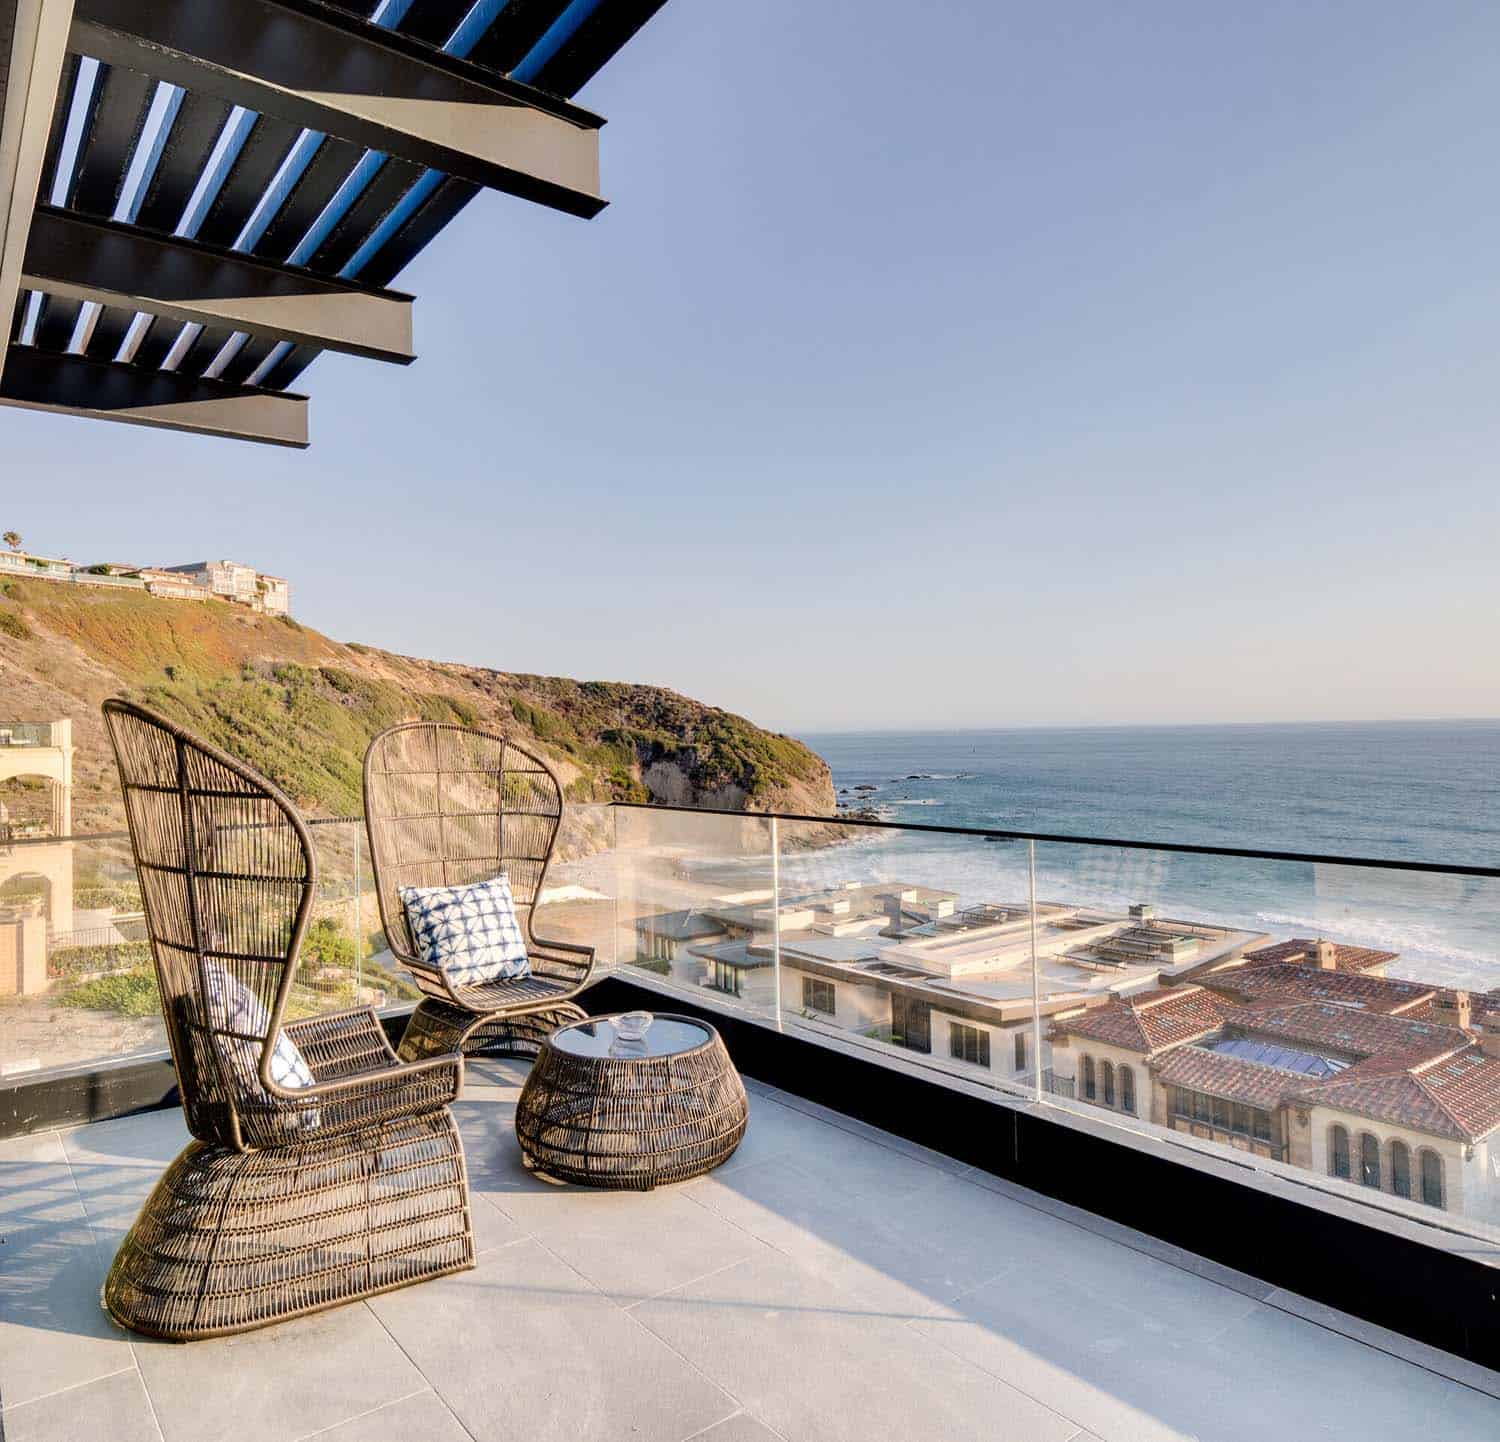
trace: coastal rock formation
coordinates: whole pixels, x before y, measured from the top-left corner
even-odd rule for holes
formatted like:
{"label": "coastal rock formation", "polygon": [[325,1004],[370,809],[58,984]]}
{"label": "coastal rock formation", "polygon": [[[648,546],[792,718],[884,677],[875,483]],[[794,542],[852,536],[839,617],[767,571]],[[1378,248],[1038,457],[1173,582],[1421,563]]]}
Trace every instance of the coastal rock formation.
{"label": "coastal rock formation", "polygon": [[827,764],[802,743],[663,688],[512,673],[403,656],[353,642],[341,644],[287,617],[271,618],[217,601],[190,602],[29,580],[0,582],[0,722],[73,718],[75,748],[74,828],[80,832],[119,827],[124,818],[98,707],[104,698],[121,693],[174,717],[267,774],[313,815],[351,815],[360,812],[361,764],[368,738],[394,721],[422,717],[499,730],[546,757],[556,768],[571,802],[634,800],[746,810],[830,814],[836,806]]}

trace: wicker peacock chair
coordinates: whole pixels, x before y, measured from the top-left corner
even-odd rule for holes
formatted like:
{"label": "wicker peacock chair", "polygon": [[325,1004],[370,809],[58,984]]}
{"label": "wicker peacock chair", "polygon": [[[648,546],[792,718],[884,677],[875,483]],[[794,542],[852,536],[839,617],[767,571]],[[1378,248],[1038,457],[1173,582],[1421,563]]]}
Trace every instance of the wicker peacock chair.
{"label": "wicker peacock chair", "polygon": [[463,1058],[451,1054],[413,1063],[399,1061],[372,1008],[283,1021],[316,884],[315,856],[307,826],[284,795],[240,762],[141,707],[113,699],[103,707],[118,766],[169,1040],[191,1142],[166,1171],[118,1251],[105,1286],[105,1307],[124,1326],[159,1337],[189,1339],[238,1332],[474,1265],[463,1147],[448,1106],[461,1092]]}
{"label": "wicker peacock chair", "polygon": [[[412,1059],[447,1051],[532,1056],[555,1027],[584,1018],[585,1012],[571,1000],[590,979],[594,948],[536,937],[532,918],[563,814],[559,781],[542,761],[503,737],[451,724],[413,721],[395,726],[372,739],[364,763],[364,807],[381,916],[390,949],[424,995],[402,1038],[400,1056]],[[418,954],[399,891],[402,886],[454,886],[486,880],[506,873],[530,958],[530,976],[457,987]]]}

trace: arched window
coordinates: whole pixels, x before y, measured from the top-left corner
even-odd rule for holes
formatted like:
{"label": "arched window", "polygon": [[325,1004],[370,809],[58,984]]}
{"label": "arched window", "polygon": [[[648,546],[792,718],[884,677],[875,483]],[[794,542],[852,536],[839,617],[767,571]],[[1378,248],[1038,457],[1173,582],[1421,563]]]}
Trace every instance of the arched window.
{"label": "arched window", "polygon": [[1359,1179],[1362,1185],[1377,1189],[1381,1188],[1380,1148],[1377,1139],[1369,1133],[1363,1133],[1360,1138],[1360,1172]]}
{"label": "arched window", "polygon": [[1096,1097],[1096,1087],[1095,1066],[1092,1056],[1083,1056],[1083,1092],[1084,1098],[1093,1101]]}
{"label": "arched window", "polygon": [[1132,1067],[1122,1065],[1119,1072],[1121,1107],[1127,1113],[1134,1114],[1136,1110],[1134,1076]]}
{"label": "arched window", "polygon": [[1341,1125],[1333,1125],[1329,1132],[1329,1171],[1332,1176],[1346,1179],[1350,1178],[1350,1153],[1348,1131]]}
{"label": "arched window", "polygon": [[1406,1144],[1399,1140],[1393,1140],[1390,1147],[1390,1167],[1392,1192],[1397,1196],[1408,1198],[1412,1195],[1411,1180],[1410,1152]]}
{"label": "arched window", "polygon": [[1103,1101],[1104,1105],[1112,1107],[1115,1105],[1115,1073],[1112,1061],[1105,1060],[1102,1065],[1102,1081]]}
{"label": "arched window", "polygon": [[1423,1149],[1420,1155],[1421,1199],[1423,1203],[1440,1208],[1444,1207],[1443,1186],[1443,1167],[1441,1157],[1433,1150]]}

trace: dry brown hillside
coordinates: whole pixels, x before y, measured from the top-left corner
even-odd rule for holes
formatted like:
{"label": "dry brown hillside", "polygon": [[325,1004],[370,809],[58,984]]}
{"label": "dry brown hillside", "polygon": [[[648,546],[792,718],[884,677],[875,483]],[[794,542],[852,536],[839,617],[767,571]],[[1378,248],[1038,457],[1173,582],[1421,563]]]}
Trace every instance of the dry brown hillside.
{"label": "dry brown hillside", "polygon": [[76,750],[74,829],[80,832],[119,825],[122,817],[98,709],[105,697],[123,694],[171,715],[268,774],[312,813],[330,815],[358,813],[362,754],[371,735],[401,718],[428,717],[499,729],[553,761],[572,800],[649,799],[695,805],[831,814],[835,801],[826,763],[797,740],[762,730],[742,718],[657,687],[509,673],[396,655],[356,643],[340,643],[292,620],[267,618],[227,603],[178,601],[37,580],[0,582],[0,721],[73,718]]}

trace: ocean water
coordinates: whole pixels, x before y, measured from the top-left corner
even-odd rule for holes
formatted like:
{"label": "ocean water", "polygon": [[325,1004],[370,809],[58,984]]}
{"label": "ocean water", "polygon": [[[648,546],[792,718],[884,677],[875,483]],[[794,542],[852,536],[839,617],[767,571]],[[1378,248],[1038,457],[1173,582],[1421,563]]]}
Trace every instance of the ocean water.
{"label": "ocean water", "polygon": [[[829,761],[842,803],[868,805],[890,822],[988,828],[1163,843],[1161,850],[1037,843],[1038,894],[1044,899],[1117,906],[1144,900],[1171,914],[1250,927],[1276,937],[1315,934],[1401,953],[1389,974],[1483,989],[1500,986],[1500,879],[1412,873],[1322,864],[1197,857],[1169,850],[1171,842],[1500,868],[1500,722],[1387,723],[814,734],[802,738]],[[884,880],[901,877],[958,891],[965,902],[1021,900],[1027,888],[1025,846],[905,833],[866,835],[839,858],[793,859],[790,872],[816,884],[834,866]]]}

